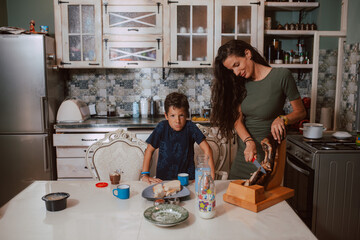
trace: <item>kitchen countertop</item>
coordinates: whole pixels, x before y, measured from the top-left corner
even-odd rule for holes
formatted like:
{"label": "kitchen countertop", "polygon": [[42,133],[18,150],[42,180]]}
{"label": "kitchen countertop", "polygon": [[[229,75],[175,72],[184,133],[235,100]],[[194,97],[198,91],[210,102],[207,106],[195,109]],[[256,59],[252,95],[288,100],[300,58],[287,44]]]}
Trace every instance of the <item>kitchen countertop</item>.
{"label": "kitchen countertop", "polygon": [[[109,117],[94,117],[81,122],[68,122],[58,123],[54,125],[55,130],[58,132],[65,130],[79,131],[88,129],[97,128],[104,131],[111,131],[120,128],[125,128],[129,130],[139,130],[154,129],[159,122],[166,119],[164,117],[150,118],[131,118]],[[209,121],[192,121],[195,123],[199,123],[206,126],[210,126]]]}

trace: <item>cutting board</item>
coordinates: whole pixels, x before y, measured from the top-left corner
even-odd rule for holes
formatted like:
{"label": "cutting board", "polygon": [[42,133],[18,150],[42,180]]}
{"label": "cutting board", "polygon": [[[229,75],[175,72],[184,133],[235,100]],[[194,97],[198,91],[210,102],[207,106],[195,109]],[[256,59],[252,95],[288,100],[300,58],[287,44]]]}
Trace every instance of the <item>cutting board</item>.
{"label": "cutting board", "polygon": [[280,202],[294,196],[294,190],[289,188],[280,186],[273,188],[270,190],[265,191],[263,186],[258,185],[246,186],[242,186],[245,181],[241,180],[235,180],[230,183],[226,192],[223,196],[224,201],[244,208],[254,212],[259,212]]}

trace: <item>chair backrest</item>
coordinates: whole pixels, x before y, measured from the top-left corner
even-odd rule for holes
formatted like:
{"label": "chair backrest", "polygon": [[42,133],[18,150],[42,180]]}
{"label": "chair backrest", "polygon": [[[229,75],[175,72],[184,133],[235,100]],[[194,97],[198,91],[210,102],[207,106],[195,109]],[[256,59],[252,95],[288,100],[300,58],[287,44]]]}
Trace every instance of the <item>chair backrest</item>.
{"label": "chair backrest", "polygon": [[[196,124],[197,126],[205,136],[207,141],[211,148],[212,149],[215,168],[215,173],[218,173],[222,172],[220,171],[224,164],[227,157],[228,148],[228,144],[227,143],[226,138],[223,138],[219,139],[217,135],[217,128],[213,128],[204,126],[199,124]],[[203,153],[200,147],[195,143],[194,150],[194,160],[196,161],[198,155]]]}
{"label": "chair backrest", "polygon": [[[93,144],[87,149],[86,154],[87,165],[94,179],[104,181],[109,181],[109,173],[119,169],[121,173],[121,180],[129,181],[130,180],[139,180],[143,162],[144,154],[147,144],[143,141],[135,137],[135,134],[122,129],[119,129],[115,131],[107,133],[103,139],[101,139]],[[93,153],[92,157],[89,156]]]}

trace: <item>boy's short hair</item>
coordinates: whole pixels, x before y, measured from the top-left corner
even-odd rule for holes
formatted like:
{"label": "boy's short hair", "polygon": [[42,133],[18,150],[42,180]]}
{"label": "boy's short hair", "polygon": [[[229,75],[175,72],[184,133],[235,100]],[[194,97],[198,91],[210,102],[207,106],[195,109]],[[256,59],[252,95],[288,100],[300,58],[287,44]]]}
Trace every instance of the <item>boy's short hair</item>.
{"label": "boy's short hair", "polygon": [[176,92],[174,92],[167,95],[164,103],[165,111],[166,115],[168,112],[170,107],[172,106],[176,108],[184,108],[184,109],[187,114],[188,117],[189,115],[189,104],[187,98],[184,94]]}

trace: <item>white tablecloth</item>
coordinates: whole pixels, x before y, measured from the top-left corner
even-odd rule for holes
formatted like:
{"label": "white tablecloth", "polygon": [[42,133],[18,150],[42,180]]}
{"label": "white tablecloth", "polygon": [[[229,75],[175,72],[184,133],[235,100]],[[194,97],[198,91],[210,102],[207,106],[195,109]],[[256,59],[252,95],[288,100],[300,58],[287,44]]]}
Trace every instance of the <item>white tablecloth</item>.
{"label": "white tablecloth", "polygon": [[[189,217],[185,222],[175,226],[166,228],[156,226],[146,220],[143,215],[146,208],[153,206],[153,202],[145,199],[140,194],[148,185],[142,182],[123,182],[131,185],[130,198],[126,200],[118,199],[111,194],[114,186],[110,185],[104,189],[95,187],[96,181],[36,181],[0,209],[0,240],[22,239],[29,239],[89,240],[138,239],[155,240],[168,239],[179,239],[183,240],[194,239],[262,239],[316,239],[312,233],[294,212],[288,204],[284,201],[260,212],[256,213],[222,201],[222,197],[228,187],[229,181],[215,181],[216,187],[217,214],[215,218],[206,220],[199,217],[195,207],[194,183],[187,186],[191,192],[190,199],[179,204],[189,211]],[[45,202],[40,198],[50,192],[68,192],[70,196],[67,201],[67,208],[57,212],[46,211]]]}

